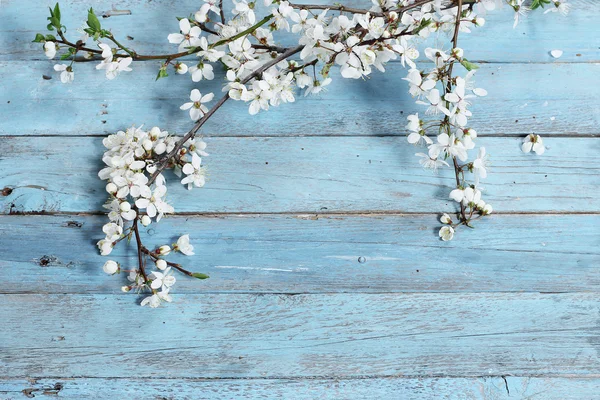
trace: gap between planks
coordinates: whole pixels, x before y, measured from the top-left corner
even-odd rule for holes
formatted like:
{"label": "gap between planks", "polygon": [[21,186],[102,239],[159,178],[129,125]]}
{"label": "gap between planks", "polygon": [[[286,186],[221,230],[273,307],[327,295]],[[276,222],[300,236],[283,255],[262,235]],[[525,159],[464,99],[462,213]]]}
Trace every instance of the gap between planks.
{"label": "gap between planks", "polygon": [[[287,216],[296,217],[302,219],[337,217],[364,217],[395,216],[399,217],[406,216],[425,216],[440,215],[444,213],[443,211],[437,212],[414,212],[382,211],[369,212],[367,211],[339,211],[341,212],[330,211],[323,213],[311,211],[287,211],[283,212],[181,212],[177,212],[169,215],[171,216],[208,218],[231,217],[258,216]],[[600,215],[600,211],[549,211],[526,211],[522,212],[516,211],[511,212],[495,211],[491,214],[492,217],[496,215],[502,216],[521,215],[526,216],[579,215]],[[0,218],[11,216],[102,216],[108,214],[103,212],[68,212],[30,211],[22,212],[15,211],[4,214],[0,214]],[[459,211],[445,213],[449,214],[455,214]]]}
{"label": "gap between planks", "polygon": [[[263,139],[294,138],[362,138],[360,137],[369,138],[402,138],[408,136],[404,134],[384,134],[362,135],[332,134],[293,134],[271,135],[263,135],[259,134],[251,135],[219,135],[201,134],[201,138],[259,138]],[[36,134],[28,135],[0,134],[0,137],[7,139],[40,138],[104,138],[109,135],[101,133],[99,134],[69,135],[53,134]],[[543,138],[600,138],[600,133],[583,134],[574,132],[568,132],[566,133],[543,134]],[[525,136],[532,132],[525,132],[521,133],[507,133],[479,134],[478,137],[493,138],[520,138]]]}

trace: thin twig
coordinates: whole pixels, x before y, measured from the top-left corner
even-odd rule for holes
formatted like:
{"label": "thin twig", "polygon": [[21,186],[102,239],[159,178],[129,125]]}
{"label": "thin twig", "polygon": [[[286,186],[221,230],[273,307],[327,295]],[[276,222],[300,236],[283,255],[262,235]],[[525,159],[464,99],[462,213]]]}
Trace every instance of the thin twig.
{"label": "thin twig", "polygon": [[144,279],[144,284],[148,283],[148,279],[143,263],[143,259],[142,252],[144,247],[142,244],[140,235],[138,227],[138,215],[134,218],[132,227],[134,232],[137,244],[138,256],[138,260],[140,272]]}

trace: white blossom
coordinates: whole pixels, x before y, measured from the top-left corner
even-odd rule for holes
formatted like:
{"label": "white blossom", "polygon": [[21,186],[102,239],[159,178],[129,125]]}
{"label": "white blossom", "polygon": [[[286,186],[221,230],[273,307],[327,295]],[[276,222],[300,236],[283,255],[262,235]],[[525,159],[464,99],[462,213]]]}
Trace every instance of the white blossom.
{"label": "white blossom", "polygon": [[450,226],[448,225],[442,227],[439,231],[439,237],[444,241],[449,241],[453,239],[455,230]]}
{"label": "white blossom", "polygon": [[55,42],[51,41],[47,41],[46,43],[45,41],[43,48],[44,48],[44,52],[46,56],[48,59],[52,59],[55,57],[57,50],[57,45]]}
{"label": "white blossom", "polygon": [[179,45],[178,50],[183,51],[188,48],[198,46],[200,43],[200,36],[202,32],[199,26],[191,26],[190,21],[186,18],[182,18],[179,22],[180,33],[173,33],[168,35],[168,42]]}
{"label": "white blossom", "polygon": [[60,77],[62,83],[69,83],[73,82],[74,78],[74,73],[71,66],[68,66],[64,64],[55,64],[54,66],[54,70],[58,72],[61,72]]}
{"label": "white blossom", "polygon": [[203,117],[209,110],[204,104],[210,102],[214,97],[214,93],[209,93],[203,96],[198,89],[194,89],[191,91],[190,98],[191,102],[187,102],[180,107],[181,110],[189,110],[190,118],[194,121],[196,121]]}
{"label": "white blossom", "polygon": [[525,138],[521,147],[523,152],[528,153],[533,150],[537,155],[541,155],[545,152],[545,148],[543,144],[543,141],[540,135],[533,134],[529,134]]}
{"label": "white blossom", "polygon": [[111,275],[112,275],[118,272],[119,270],[119,266],[116,262],[112,260],[107,260],[103,266],[103,271],[108,274]]}
{"label": "white blossom", "polygon": [[194,247],[189,243],[189,235],[187,234],[182,236],[177,240],[177,241],[175,249],[185,255],[189,256],[194,255],[193,251]]}

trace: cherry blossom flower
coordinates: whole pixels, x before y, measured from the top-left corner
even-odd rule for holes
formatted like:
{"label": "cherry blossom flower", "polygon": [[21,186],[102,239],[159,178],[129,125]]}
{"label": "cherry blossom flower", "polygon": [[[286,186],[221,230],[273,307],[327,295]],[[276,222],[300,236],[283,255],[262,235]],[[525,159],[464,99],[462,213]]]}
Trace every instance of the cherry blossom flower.
{"label": "cherry blossom flower", "polygon": [[220,12],[220,8],[218,6],[219,3],[218,0],[204,0],[205,3],[201,6],[200,10],[195,13],[194,17],[198,22],[203,23],[208,20],[208,13],[211,11],[217,14],[221,13]]}
{"label": "cherry blossom flower", "polygon": [[465,161],[467,158],[467,150],[462,142],[457,140],[454,134],[449,137],[447,133],[443,133],[437,136],[437,143],[433,144],[429,146],[429,153],[430,157],[436,159],[440,154],[446,156],[452,156],[456,157],[462,161]]}
{"label": "cherry blossom flower", "polygon": [[487,167],[489,164],[489,157],[486,153],[485,147],[480,147],[479,149],[477,158],[473,162],[473,167],[475,174],[475,185],[478,185],[479,181],[479,178],[485,179],[487,176]]}
{"label": "cherry blossom flower", "polygon": [[128,57],[124,58],[120,58],[116,61],[106,62],[104,61],[96,66],[97,69],[106,69],[106,77],[110,80],[115,79],[119,74],[119,73],[124,71],[129,72],[133,70],[129,66],[133,61],[132,57]]}
{"label": "cherry blossom flower", "polygon": [[168,35],[168,41],[173,44],[179,44],[178,50],[183,51],[188,48],[195,47],[200,44],[200,36],[202,32],[200,27],[196,26],[191,26],[190,22],[187,18],[183,18],[179,21],[179,25],[181,33],[173,33]]}
{"label": "cherry blossom flower", "polygon": [[201,81],[203,78],[209,80],[213,80],[214,78],[213,66],[210,64],[201,62],[196,65],[189,68],[189,71],[192,77],[192,81],[197,82]]}
{"label": "cherry blossom flower", "polygon": [[426,169],[430,169],[434,171],[437,171],[437,169],[443,166],[449,167],[449,165],[446,161],[438,159],[439,158],[433,158],[429,155],[424,153],[416,153],[415,155],[419,157],[420,157],[419,163],[423,166],[422,167]]}
{"label": "cherry blossom flower", "polygon": [[175,244],[174,249],[174,250],[178,251],[188,256],[194,255],[193,251],[194,247],[189,243],[189,235],[187,234],[182,236],[177,240],[176,246]]}
{"label": "cherry blossom flower", "polygon": [[188,184],[188,190],[190,190],[194,187],[200,187],[204,186],[205,182],[204,170],[201,165],[201,159],[195,152],[192,156],[192,160],[191,163],[187,163],[183,166],[182,171],[187,176],[180,181],[183,185]]}
{"label": "cherry blossom flower", "polygon": [[173,298],[169,294],[169,290],[163,290],[143,299],[140,304],[143,306],[148,305],[152,308],[156,308],[159,307],[162,301],[171,302]]}
{"label": "cherry blossom flower", "polygon": [[439,237],[444,241],[449,241],[453,239],[455,230],[450,226],[448,225],[442,227],[439,231]]}
{"label": "cherry blossom flower", "polygon": [[443,213],[441,217],[440,218],[440,222],[442,222],[444,224],[450,224],[452,223],[452,219],[451,218],[447,213]]}
{"label": "cherry blossom flower", "polygon": [[521,147],[523,152],[528,153],[533,150],[537,155],[541,155],[545,152],[545,148],[543,144],[543,141],[540,135],[533,134],[529,134],[525,138]]}
{"label": "cherry blossom flower", "polygon": [[61,72],[60,77],[62,83],[72,83],[74,79],[74,73],[71,66],[68,66],[64,64],[55,64],[54,66],[54,70],[58,72]]}
{"label": "cherry blossom flower", "polygon": [[43,48],[44,48],[44,52],[47,58],[52,60],[55,56],[57,51],[57,47],[56,43],[51,41],[47,41],[46,43],[45,41]]}
{"label": "cherry blossom flower", "polygon": [[572,5],[562,0],[554,0],[553,2],[554,8],[550,7],[548,10],[544,11],[544,14],[551,13],[549,12],[555,13],[557,12],[563,15],[563,16],[567,16],[571,6]]}
{"label": "cherry blossom flower", "polygon": [[209,93],[203,96],[198,89],[194,89],[191,91],[190,98],[191,102],[183,104],[180,108],[182,110],[189,110],[190,118],[194,121],[196,121],[203,117],[209,110],[204,104],[210,102],[214,97],[214,93]]}
{"label": "cherry blossom flower", "polygon": [[175,284],[176,278],[172,274],[171,268],[167,267],[164,272],[160,272],[154,271],[148,276],[152,281],[150,285],[152,289],[157,289],[161,288],[163,289],[168,289]]}
{"label": "cherry blossom flower", "polygon": [[119,266],[116,262],[112,260],[107,260],[103,266],[103,271],[107,274],[112,275],[118,272],[119,270]]}

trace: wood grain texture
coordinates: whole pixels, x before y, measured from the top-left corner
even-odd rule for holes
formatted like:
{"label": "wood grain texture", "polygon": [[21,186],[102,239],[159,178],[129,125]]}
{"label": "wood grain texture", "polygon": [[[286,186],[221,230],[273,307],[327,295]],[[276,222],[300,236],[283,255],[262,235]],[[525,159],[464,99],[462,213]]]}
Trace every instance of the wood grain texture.
{"label": "wood grain texture", "polygon": [[[537,13],[513,30],[509,8],[487,14],[485,27],[459,39],[469,58],[482,63],[475,80],[490,96],[474,100],[472,121],[493,159],[485,194],[499,214],[477,223],[475,230],[461,229],[455,241],[444,243],[437,238],[438,212],[455,208],[446,198],[453,179],[449,171],[435,175],[422,170],[403,136],[406,115],[423,110],[406,94],[405,69],[395,62],[366,81],[335,80],[326,93],[250,117],[244,104],[230,102],[205,127],[211,155],[204,160],[210,173],[206,188],[189,193],[173,180],[168,197],[182,214],[143,230],[149,245],[169,243],[182,233],[191,233],[197,256],[173,258],[195,270],[211,274],[211,280],[199,281],[178,277],[173,304],[156,310],[138,307],[139,297],[118,292],[126,277],[104,275],[95,245],[106,217],[100,215],[104,184],[97,178],[102,150],[99,137],[134,124],[158,125],[172,132],[184,133],[193,124],[179,108],[194,87],[220,94],[223,76],[196,84],[181,75],[154,82],[159,63],[134,63],[135,72],[109,82],[90,64],[76,65],[74,85],[62,85],[32,36],[44,28],[49,1],[2,0],[0,6],[0,136],[0,265],[2,280],[0,287],[0,398],[137,399],[399,399],[403,400],[600,399],[599,289],[600,241],[600,171],[596,161],[600,143],[597,77],[600,67],[597,20],[600,1],[574,0],[570,18]],[[178,28],[174,16],[184,16],[199,6],[197,0],[62,0],[62,17],[74,35],[91,5],[101,14],[111,10],[130,10],[132,15],[103,18],[101,23],[141,52],[173,52],[165,37]],[[532,132],[544,135],[547,151],[543,158],[520,153],[518,138]],[[129,267],[134,259],[133,248],[122,246],[110,257]],[[559,60],[548,55],[553,48],[565,51]],[[367,7],[364,1],[350,0],[344,4]],[[292,44],[292,35],[282,38],[281,45]],[[30,212],[70,215],[17,215]]]}
{"label": "wood grain texture", "polygon": [[[598,292],[600,288],[600,249],[600,215],[496,215],[476,224],[476,230],[460,229],[455,241],[444,243],[437,238],[438,222],[435,215],[381,215],[359,216],[270,215],[230,216],[223,217],[172,217],[143,231],[144,241],[150,246],[169,244],[182,233],[190,233],[197,254],[191,257],[169,256],[195,271],[208,273],[212,279],[200,281],[177,274],[176,293],[238,292],[249,293],[336,293],[445,292]],[[101,226],[106,218],[102,216],[0,216],[0,236],[3,244],[0,250],[0,268],[3,272],[2,293],[119,293],[126,280],[125,276],[108,277],[100,269],[107,258],[99,256],[94,242],[102,237]],[[127,268],[135,264],[135,245],[120,244],[110,257]]]}
{"label": "wood grain texture", "polygon": [[[548,54],[551,49],[561,49],[565,52],[559,61],[572,62],[595,62],[600,60],[600,53],[596,41],[597,21],[595,17],[600,11],[600,5],[594,0],[575,0],[568,20],[556,14],[544,15],[538,10],[513,30],[513,14],[508,6],[485,15],[486,23],[484,27],[474,30],[472,34],[462,34],[460,40],[461,46],[467,50],[470,59],[506,62],[547,62],[555,60]],[[196,0],[182,0],[174,2],[170,0],[95,0],[92,5],[99,15],[104,15],[112,10],[130,11],[132,15],[120,15],[101,19],[103,26],[112,30],[118,38],[132,37],[123,41],[127,45],[133,46],[139,53],[173,53],[177,47],[168,43],[167,35],[178,30],[175,16],[185,17],[199,8]],[[21,2],[14,0],[4,0],[0,6],[0,11],[3,23],[0,29],[3,50],[0,60],[31,59],[45,59],[40,45],[31,43],[36,32],[44,32],[48,12],[46,6],[56,3],[49,0]],[[76,38],[80,35],[74,30],[83,24],[91,2],[84,0],[60,1],[63,21],[70,29],[70,34]],[[370,8],[370,2],[365,0],[345,0],[344,5]],[[282,35],[281,45],[289,45],[298,40],[297,35]],[[296,3],[328,4],[327,0],[309,0]],[[224,2],[227,10],[231,3]],[[260,3],[260,13],[264,9]]]}
{"label": "wood grain texture", "polygon": [[[170,173],[169,199],[178,212],[378,212],[453,212],[456,204],[448,199],[448,193],[455,187],[454,174],[448,168],[437,174],[421,168],[414,154],[424,148],[409,145],[403,137],[359,137],[325,138],[321,137],[251,138],[208,138],[210,157],[205,158],[209,180],[205,187],[190,192],[177,182],[177,178]],[[492,155],[491,173],[484,183],[484,197],[499,212],[600,212],[600,200],[597,195],[600,182],[600,168],[595,160],[600,149],[600,140],[596,138],[550,138],[545,141],[548,150],[542,157],[521,152],[519,138],[486,138],[479,141]],[[8,187],[12,190],[8,196],[0,196],[0,209],[4,213],[31,212],[100,212],[105,198],[104,183],[96,176],[101,167],[100,155],[103,151],[100,138],[26,138],[13,137],[4,139],[0,154],[0,169],[7,172],[0,178],[0,188]]]}
{"label": "wood grain texture", "polygon": [[600,366],[598,317],[600,309],[596,293],[564,294],[353,294],[294,295],[240,294],[174,295],[175,308],[142,309],[131,294],[76,295],[8,294],[0,296],[0,315],[4,316],[0,331],[3,338],[0,349],[0,377],[129,377],[196,378],[372,377],[397,375],[406,377],[439,376],[560,375],[597,376]]}
{"label": "wood grain texture", "polygon": [[[153,63],[134,62],[135,73],[124,73],[110,82],[90,62],[75,66],[76,81],[70,85],[62,84],[52,69],[52,62],[45,61],[0,61],[0,67],[10,79],[0,80],[0,111],[4,117],[0,122],[0,135],[66,135],[70,136],[113,133],[132,124],[151,126],[157,125],[172,132],[187,132],[193,124],[187,113],[178,108],[188,99],[190,90],[194,88],[220,96],[224,76],[220,71],[213,81],[192,82],[189,76],[174,76],[155,82],[156,67]],[[333,70],[334,81],[323,95],[304,97],[300,94],[295,104],[285,104],[254,116],[249,115],[245,103],[230,101],[203,128],[203,133],[212,136],[296,136],[300,135],[349,136],[405,135],[406,115],[416,112],[423,114],[425,110],[408,94],[406,81],[402,80],[408,72],[398,62],[388,65],[386,73],[374,72],[367,81],[340,78],[337,70]],[[600,71],[600,64],[549,64],[482,64],[476,75],[476,84],[488,90],[489,96],[473,99],[471,125],[482,135],[524,135],[530,133],[576,136],[599,135],[600,111],[597,106],[600,96],[596,88],[581,77],[596,76]],[[54,77],[50,80],[43,79],[44,75]]]}
{"label": "wood grain texture", "polygon": [[218,399],[239,400],[253,398],[260,399],[335,400],[387,399],[408,400],[507,400],[514,399],[547,400],[595,400],[600,398],[597,388],[600,382],[597,378],[548,378],[507,376],[503,377],[458,378],[397,378],[309,380],[287,379],[215,380],[175,379],[94,379],[86,378],[64,379],[12,379],[0,383],[0,395],[7,399],[24,399],[32,395],[37,399],[53,399],[58,398],[82,400],[113,400],[117,398],[125,398],[133,400],[152,399],[185,400],[199,400]]}

